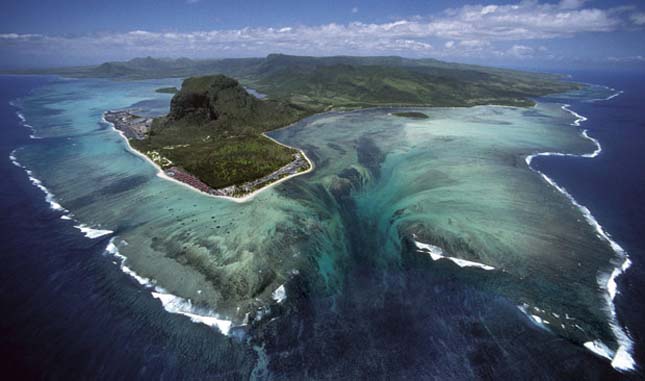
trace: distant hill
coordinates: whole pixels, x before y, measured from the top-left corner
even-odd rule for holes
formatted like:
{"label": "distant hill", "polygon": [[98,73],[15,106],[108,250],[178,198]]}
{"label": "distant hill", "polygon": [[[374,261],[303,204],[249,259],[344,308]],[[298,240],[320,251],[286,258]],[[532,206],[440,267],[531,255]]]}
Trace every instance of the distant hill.
{"label": "distant hill", "polygon": [[[469,106],[487,104],[526,106],[534,104],[530,98],[575,89],[580,85],[562,81],[558,76],[443,62],[432,59],[411,59],[393,56],[369,57],[336,56],[332,57],[313,57],[272,54],[264,58],[250,58],[210,60],[137,58],[124,62],[109,62],[94,66],[22,72],[36,74],[57,74],[74,77],[92,77],[127,80],[175,77],[189,78],[183,81],[182,87],[172,98],[170,112],[167,116],[155,119],[144,140],[132,139],[131,145],[151,157],[164,157],[169,165],[178,166],[214,189],[243,184],[270,175],[294,160],[295,151],[261,136],[263,132],[288,125],[309,115],[330,109],[390,106]],[[261,100],[250,95],[244,87],[251,88],[267,96]],[[175,92],[173,88],[162,88],[157,91]],[[398,115],[410,117],[421,116],[404,113]]]}
{"label": "distant hill", "polygon": [[434,59],[409,59],[398,57],[300,57],[281,55],[269,55],[258,67],[254,85],[256,89],[275,98],[288,99],[293,102],[352,107],[399,105],[464,106],[486,104],[498,104],[522,106],[533,104],[527,98],[565,91],[577,87],[573,84],[562,82],[557,76],[442,62]]}
{"label": "distant hill", "polygon": [[361,107],[393,105],[464,106],[487,104],[496,104],[524,106],[533,104],[528,98],[574,89],[579,85],[561,81],[558,76],[479,66],[444,62],[433,59],[412,59],[393,56],[358,57],[348,56],[314,57],[271,54],[264,58],[194,60],[186,58],[173,59],[137,58],[124,62],[109,62],[96,66],[43,70],[22,71],[22,73],[43,74],[58,74],[75,77],[92,77],[129,80],[221,74],[233,77],[246,86],[256,89],[269,97],[320,109],[328,107]]}

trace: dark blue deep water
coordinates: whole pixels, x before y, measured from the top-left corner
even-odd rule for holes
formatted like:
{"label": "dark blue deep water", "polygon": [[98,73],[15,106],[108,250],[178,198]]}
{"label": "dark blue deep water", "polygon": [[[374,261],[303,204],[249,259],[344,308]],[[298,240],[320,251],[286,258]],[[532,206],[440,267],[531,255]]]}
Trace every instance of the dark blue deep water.
{"label": "dark blue deep water", "polygon": [[8,158],[12,149],[29,143],[29,131],[20,125],[15,108],[9,105],[10,101],[26,95],[33,89],[47,82],[48,78],[18,77],[0,77],[0,171],[3,179],[0,184],[0,253],[2,264],[0,275],[0,366],[4,379],[144,379],[247,378],[255,359],[244,346],[236,346],[227,338],[214,334],[208,327],[165,312],[159,302],[151,297],[131,278],[116,269],[111,258],[103,255],[107,240],[89,240],[51,210],[43,197],[43,193],[30,183],[24,170],[13,165]]}
{"label": "dark blue deep water", "polygon": [[600,84],[624,91],[621,95],[608,101],[589,103],[582,102],[572,103],[572,109],[589,119],[581,127],[589,129],[589,134],[599,140],[603,149],[601,155],[592,160],[581,158],[540,158],[534,165],[547,173],[558,183],[566,187],[582,205],[586,205],[600,223],[628,252],[633,263],[627,273],[618,280],[620,292],[616,298],[617,311],[620,321],[627,326],[636,344],[635,359],[641,367],[645,364],[645,107],[645,72],[606,73],[590,72],[573,73],[573,80],[588,83]]}
{"label": "dark blue deep water", "polygon": [[[0,257],[2,265],[0,272],[0,372],[9,379],[244,379],[251,377],[355,379],[358,373],[370,378],[449,379],[609,379],[639,378],[640,374],[619,375],[605,362],[581,348],[532,326],[510,302],[463,286],[461,280],[450,278],[427,279],[426,274],[407,273],[406,301],[391,295],[391,305],[380,314],[367,316],[374,306],[335,305],[326,325],[312,323],[315,309],[318,321],[327,317],[324,302],[301,311],[299,323],[285,321],[278,332],[262,332],[257,343],[264,341],[272,364],[268,368],[252,345],[214,333],[210,328],[165,312],[159,302],[113,265],[111,257],[103,255],[107,240],[89,240],[51,211],[41,192],[30,183],[23,169],[14,166],[8,158],[13,149],[30,143],[29,131],[22,126],[9,102],[48,82],[46,77],[0,77]],[[594,160],[570,158],[538,158],[533,164],[567,188],[581,204],[588,206],[598,220],[629,253],[634,265],[619,279],[620,293],[616,299],[619,318],[635,340],[635,358],[640,367],[645,363],[645,262],[645,113],[642,108],[645,93],[644,74],[575,73],[574,80],[606,85],[625,91],[622,95],[607,102],[573,103],[571,108],[590,119],[583,126],[602,143],[603,153]],[[355,288],[355,300],[370,300],[370,288]]]}

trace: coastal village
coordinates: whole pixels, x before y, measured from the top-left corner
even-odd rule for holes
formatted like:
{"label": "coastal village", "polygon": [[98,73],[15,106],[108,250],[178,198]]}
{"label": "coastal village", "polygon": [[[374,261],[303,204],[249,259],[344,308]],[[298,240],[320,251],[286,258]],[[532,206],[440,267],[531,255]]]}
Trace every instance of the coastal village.
{"label": "coastal village", "polygon": [[116,129],[122,131],[128,139],[135,139],[142,140],[147,136],[152,124],[153,118],[146,118],[135,115],[133,111],[127,110],[129,111],[108,111],[104,113],[104,119],[108,122],[113,124]]}
{"label": "coastal village", "polygon": [[[267,175],[251,181],[218,189],[214,189],[184,169],[174,165],[172,161],[156,151],[149,151],[144,153],[151,161],[158,165],[166,176],[185,184],[195,189],[210,195],[239,198],[282,179],[309,170],[312,166],[305,156],[301,151],[294,153],[292,162]],[[115,129],[122,132],[123,136],[128,140],[133,139],[142,140],[146,138],[152,127],[153,118],[142,117],[135,114],[136,110],[119,110],[115,111],[109,110],[104,113],[104,119],[113,125]],[[173,149],[177,146],[169,146],[164,149]]]}

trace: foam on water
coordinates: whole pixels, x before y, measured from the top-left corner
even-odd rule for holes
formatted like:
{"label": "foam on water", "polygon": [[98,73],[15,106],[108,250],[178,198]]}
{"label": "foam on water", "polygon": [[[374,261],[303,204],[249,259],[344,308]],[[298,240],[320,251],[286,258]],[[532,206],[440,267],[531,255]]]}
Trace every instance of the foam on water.
{"label": "foam on water", "polygon": [[283,302],[287,298],[285,286],[283,285],[282,285],[272,292],[272,297],[275,301],[279,303]]}
{"label": "foam on water", "polygon": [[[232,326],[232,322],[221,318],[215,312],[194,306],[190,299],[185,299],[169,293],[165,290],[157,286],[155,280],[140,276],[125,265],[126,257],[120,254],[114,237],[112,237],[105,250],[121,260],[120,267],[123,272],[129,275],[150,291],[152,296],[160,301],[167,312],[188,316],[192,321],[218,328],[223,334],[228,334]],[[416,242],[416,246],[429,254],[433,260],[447,259],[461,267],[475,267],[485,270],[493,270],[494,267],[480,263],[446,256],[440,247],[427,244],[420,242]],[[620,268],[616,268],[602,283],[607,288],[612,318],[615,323],[615,312],[613,312],[613,299],[616,293],[616,278],[630,265],[627,259]],[[631,345],[621,345],[613,356],[612,364],[618,369],[633,369],[634,364],[630,354]],[[582,136],[594,142],[596,146],[595,152],[582,155],[574,155],[558,153],[543,153],[527,156],[526,161],[529,166],[533,157],[538,156],[567,156],[596,157],[602,149],[598,141],[588,135],[587,130],[583,130]],[[283,300],[282,296],[286,297],[284,286],[280,286],[272,292],[273,299],[279,303]],[[532,322],[547,329],[545,324],[549,324],[542,317],[527,313]],[[573,125],[578,127],[586,118],[568,109],[568,104],[562,108],[577,117]],[[566,191],[541,173],[536,171],[561,193]],[[564,193],[578,208],[582,208],[568,193]],[[614,326],[619,332],[623,332],[618,324],[611,324],[615,334]],[[61,219],[72,219],[70,214],[64,214]],[[630,339],[625,335],[626,343],[631,343]],[[88,229],[93,229],[86,225],[79,224]],[[284,290],[284,296],[279,290]],[[148,160],[144,155],[139,155]],[[119,245],[126,243],[122,241]],[[619,337],[618,342],[622,342]],[[131,151],[138,154],[135,150]],[[594,217],[589,214],[590,218]]]}
{"label": "foam on water", "polygon": [[622,92],[624,91],[619,91],[615,93],[604,99],[605,100],[610,100],[624,93]]}
{"label": "foam on water", "polygon": [[[31,131],[31,134],[29,135],[31,139],[41,139],[40,137],[36,136],[36,132],[34,128],[34,127],[27,123],[26,119],[22,113],[18,111],[15,113],[20,120],[21,124],[22,125],[27,128]],[[10,103],[12,106],[17,107],[16,105],[11,102]]]}
{"label": "foam on water", "polygon": [[149,289],[152,296],[160,301],[163,307],[167,312],[182,315],[189,317],[192,322],[204,324],[210,327],[217,328],[223,335],[228,335],[232,326],[232,321],[221,318],[218,314],[210,310],[193,305],[191,300],[179,297],[168,292],[164,289],[156,285],[154,280],[140,276],[126,265],[127,258],[119,252],[118,248],[115,242],[116,237],[112,237],[105,249],[105,253],[112,255],[120,260],[119,266],[122,271],[133,278],[141,285]]}
{"label": "foam on water", "polygon": [[[75,220],[71,217],[71,213],[58,202],[52,192],[43,185],[42,181],[35,177],[32,171],[23,166],[17,159],[16,154],[16,150],[13,150],[9,156],[9,158],[14,165],[25,170],[31,183],[39,189],[45,194],[45,199],[52,210],[65,213],[60,218],[64,220]],[[87,238],[94,239],[113,233],[113,231],[104,229],[93,228],[85,224],[80,224],[73,226],[80,230]]]}
{"label": "foam on water", "polygon": [[9,158],[13,165],[14,165],[20,168],[23,168],[21,164],[17,161],[16,154],[17,149],[15,149],[10,153]]}
{"label": "foam on water", "polygon": [[584,347],[598,355],[607,359],[611,361],[612,357],[613,351],[606,346],[605,344],[598,340],[593,341],[589,341],[584,343]]}
{"label": "foam on water", "polygon": [[442,259],[446,259],[451,261],[456,264],[460,267],[475,267],[490,271],[496,269],[492,266],[491,266],[477,262],[462,259],[448,256],[445,256],[443,251],[440,247],[433,245],[413,240],[418,249],[429,254],[431,258],[435,261]]}
{"label": "foam on water", "polygon": [[609,97],[594,99],[589,100],[586,102],[591,102],[606,101],[610,100],[624,93],[624,91],[620,90],[621,91],[616,91],[616,89],[607,86],[603,86],[608,90],[614,92],[614,93],[608,96]]}
{"label": "foam on water", "polygon": [[[582,154],[571,154],[556,152],[545,152],[537,153],[527,156],[525,160],[530,169],[537,173],[549,184],[566,197],[575,206],[581,211],[587,223],[593,227],[598,237],[607,242],[622,262],[609,273],[598,277],[599,286],[605,290],[606,307],[609,314],[609,324],[619,346],[615,352],[598,340],[587,342],[583,346],[597,354],[602,353],[602,357],[612,359],[612,366],[619,370],[635,370],[636,364],[631,353],[633,349],[633,341],[620,325],[617,320],[614,301],[615,296],[618,291],[616,279],[630,267],[631,262],[627,253],[619,244],[612,239],[591,213],[589,209],[578,202],[568,191],[542,172],[532,167],[531,163],[534,157],[543,156],[555,156],[572,157],[595,158],[602,152],[602,148],[598,140],[588,135],[588,130],[583,130],[581,135],[595,144],[596,148],[592,153]],[[576,119],[570,124],[578,128],[587,118],[570,109],[570,105],[564,104],[561,108],[573,115]],[[609,100],[623,92],[619,92],[608,98]]]}
{"label": "foam on water", "polygon": [[[106,247],[105,252],[120,259],[120,269],[133,278],[141,285],[152,288],[151,295],[160,301],[167,312],[183,315],[189,317],[191,321],[204,324],[216,328],[221,332],[227,336],[232,326],[232,321],[223,319],[215,312],[193,305],[191,301],[172,294],[155,284],[154,280],[140,276],[125,265],[126,257],[120,254],[114,240],[113,236]],[[53,193],[48,190],[44,185],[41,180],[35,177],[32,171],[28,169],[19,162],[16,156],[18,150],[13,150],[9,156],[9,158],[14,165],[25,170],[31,183],[39,189],[45,194],[45,200],[49,203],[51,210],[62,212],[61,219],[79,222],[75,227],[81,231],[87,239],[95,239],[115,233],[111,230],[103,229],[92,227],[80,222],[73,218],[71,213],[60,204],[56,199]],[[25,126],[33,130],[31,126],[26,123],[26,119],[22,113],[17,112],[18,117]],[[36,138],[33,134],[31,138]]]}
{"label": "foam on water", "polygon": [[204,324],[211,327],[217,328],[222,334],[227,335],[229,334],[232,324],[233,323],[229,320],[222,319],[217,316],[206,315],[199,309],[192,305],[191,301],[165,292],[157,286],[156,290],[162,292],[151,292],[152,296],[160,301],[167,312],[183,315],[189,317],[192,322]]}
{"label": "foam on water", "polygon": [[[594,158],[598,156],[602,151],[602,147],[598,140],[590,136],[587,129],[581,131],[581,136],[590,141],[593,142],[596,147],[593,152],[589,153],[579,154],[574,154],[558,152],[542,152],[529,155],[524,159],[529,167],[534,157],[541,156],[575,157]],[[570,124],[573,126],[580,127],[582,122],[588,120],[587,118],[569,109],[570,105],[564,104],[561,108],[576,117],[575,121]]]}
{"label": "foam on water", "polygon": [[32,171],[28,169],[19,162],[16,157],[16,151],[18,150],[13,150],[9,156],[9,158],[14,165],[25,170],[31,183],[39,189],[45,194],[45,199],[50,206],[52,210],[68,213],[69,211],[63,207],[57,202],[54,195],[43,185],[42,181],[35,177],[34,176]]}
{"label": "foam on water", "polygon": [[114,233],[112,232],[114,231],[101,229],[92,228],[84,224],[79,224],[81,225],[75,225],[74,227],[80,230],[85,236],[86,237],[90,239],[94,239],[107,235]]}
{"label": "foam on water", "polygon": [[529,321],[541,329],[549,331],[548,327],[544,324],[550,324],[549,322],[543,319],[537,315],[530,313],[528,304],[523,304],[517,307],[522,313],[528,317]]}
{"label": "foam on water", "polygon": [[45,195],[45,199],[49,204],[52,210],[58,211],[69,212],[59,204],[56,200],[54,195],[43,185],[42,181],[33,176],[32,170],[25,170],[31,183],[41,190]]}
{"label": "foam on water", "polygon": [[[42,181],[33,176],[33,172],[18,162],[16,155],[17,150],[14,150],[10,153],[9,158],[14,165],[21,168],[25,170],[29,178],[30,182],[42,191],[45,195],[45,199],[49,204],[52,210],[58,211],[69,212],[69,211],[61,206],[56,200],[53,194],[43,185]],[[19,110],[15,113],[20,120],[22,125],[30,129],[32,132],[31,138],[35,138],[35,129],[30,125],[26,123],[26,119],[23,114]],[[14,107],[18,107],[14,102],[10,102],[10,105]]]}

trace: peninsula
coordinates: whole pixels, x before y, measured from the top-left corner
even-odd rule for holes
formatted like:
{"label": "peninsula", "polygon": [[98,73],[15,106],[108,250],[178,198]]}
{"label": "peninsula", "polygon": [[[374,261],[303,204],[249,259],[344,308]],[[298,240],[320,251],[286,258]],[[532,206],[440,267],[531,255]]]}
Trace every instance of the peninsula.
{"label": "peninsula", "polygon": [[235,80],[221,75],[188,78],[183,82],[181,90],[172,98],[170,112],[167,116],[159,118],[144,118],[137,116],[133,110],[106,111],[103,118],[109,122],[128,139],[130,146],[145,155],[161,169],[165,175],[210,195],[240,198],[283,179],[307,172],[313,166],[304,152],[277,142],[262,133],[288,125],[308,115],[307,110],[277,101],[262,101],[251,95]]}
{"label": "peninsula", "polygon": [[[154,162],[167,176],[211,195],[240,198],[283,179],[309,171],[313,167],[303,151],[282,145],[266,136],[266,132],[287,126],[313,114],[331,110],[351,110],[370,107],[395,107],[394,116],[413,119],[425,119],[428,115],[404,109],[409,106],[462,107],[490,104],[526,107],[535,104],[530,98],[580,88],[578,84],[562,81],[559,76],[449,63],[428,59],[407,59],[399,57],[302,57],[273,54],[263,58],[208,60],[168,60],[145,58],[119,63],[106,63],[96,67],[71,68],[60,73],[69,76],[94,76],[122,80],[208,74],[184,79],[180,90],[173,87],[159,88],[157,92],[173,93],[169,115],[159,118],[139,118],[133,110],[108,112],[104,115],[129,141],[131,146]],[[252,95],[256,90],[262,97]]]}
{"label": "peninsula", "polygon": [[398,117],[400,117],[414,119],[427,119],[430,117],[424,113],[418,112],[395,112],[391,114]]}
{"label": "peninsula", "polygon": [[[393,106],[413,106],[458,107],[491,104],[517,106],[531,106],[535,103],[530,98],[577,89],[580,85],[563,81],[561,76],[549,74],[447,62],[429,58],[413,59],[394,56],[373,56],[367,57],[345,56],[315,57],[278,54],[255,58],[193,59],[184,58],[172,59],[146,57],[120,62],[108,62],[95,66],[90,66],[44,69],[30,69],[7,71],[14,74],[54,74],[77,78],[103,78],[123,81],[166,78],[182,78],[218,74],[222,74],[236,79],[243,85],[264,94],[268,99],[281,100],[321,110],[327,107],[346,108]],[[158,90],[172,92],[172,87]]]}

